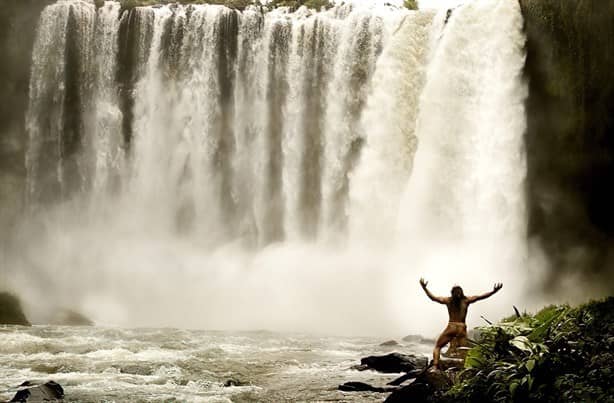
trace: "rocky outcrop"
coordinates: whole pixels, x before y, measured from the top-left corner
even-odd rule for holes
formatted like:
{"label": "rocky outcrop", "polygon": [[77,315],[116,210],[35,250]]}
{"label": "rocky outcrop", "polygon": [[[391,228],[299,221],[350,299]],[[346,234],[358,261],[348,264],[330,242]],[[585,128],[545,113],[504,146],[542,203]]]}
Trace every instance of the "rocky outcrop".
{"label": "rocky outcrop", "polygon": [[25,127],[25,112],[28,104],[29,82],[31,67],[31,53],[39,16],[44,7],[55,0],[14,0],[12,1],[3,1],[0,10],[0,53],[3,59],[0,68],[0,136],[0,194],[0,242],[11,234],[11,230],[23,209],[23,197],[25,186],[25,152],[27,137]]}
{"label": "rocky outcrop", "polygon": [[526,104],[528,126],[525,139],[527,159],[527,198],[529,210],[529,235],[539,241],[551,260],[552,267],[556,269],[547,285],[556,289],[557,282],[568,277],[560,275],[562,271],[573,271],[575,276],[585,271],[596,284],[603,279],[600,285],[604,291],[614,291],[614,282],[610,281],[614,255],[610,252],[614,237],[614,216],[611,211],[614,200],[614,73],[614,0],[561,1],[557,0],[520,0],[525,23],[527,55],[525,73],[529,83],[529,92]]}
{"label": "rocky outcrop", "polygon": [[18,391],[10,402],[18,402],[22,403],[29,402],[35,403],[42,402],[47,402],[51,401],[55,402],[60,401],[64,398],[64,391],[61,385],[53,381],[50,381],[43,384],[36,385],[28,381],[23,383]]}
{"label": "rocky outcrop", "polygon": [[68,309],[60,309],[53,317],[49,323],[53,325],[66,326],[93,326],[94,322],[82,314],[72,310]]}
{"label": "rocky outcrop", "polygon": [[436,340],[427,338],[419,335],[408,335],[402,338],[402,340],[406,342],[414,343],[419,344],[434,344]]}
{"label": "rocky outcrop", "polygon": [[385,402],[392,403],[412,402],[416,403],[421,402],[428,402],[435,396],[451,387],[452,383],[450,376],[445,372],[437,370],[428,370],[423,372],[410,384],[400,388],[392,392]]}
{"label": "rocky outcrop", "polygon": [[353,369],[362,370],[373,370],[385,373],[394,373],[409,372],[425,366],[428,360],[424,357],[403,354],[396,352],[381,356],[369,356],[361,359],[361,364]]}
{"label": "rocky outcrop", "polygon": [[384,342],[378,345],[384,347],[399,346],[399,343],[395,340],[391,340]]}
{"label": "rocky outcrop", "polygon": [[18,298],[11,294],[6,292],[0,292],[0,324],[18,325],[27,326],[31,325],[22,310],[21,304]]}

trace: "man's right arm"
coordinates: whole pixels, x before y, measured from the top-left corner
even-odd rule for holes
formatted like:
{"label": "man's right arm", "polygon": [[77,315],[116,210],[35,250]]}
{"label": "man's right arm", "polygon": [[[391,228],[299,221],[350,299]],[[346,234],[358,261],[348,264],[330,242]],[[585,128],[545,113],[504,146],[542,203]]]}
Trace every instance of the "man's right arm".
{"label": "man's right arm", "polygon": [[446,297],[438,297],[434,295],[428,290],[427,285],[429,283],[422,278],[420,280],[420,284],[426,294],[432,301],[437,302],[441,304],[445,304],[448,302]]}

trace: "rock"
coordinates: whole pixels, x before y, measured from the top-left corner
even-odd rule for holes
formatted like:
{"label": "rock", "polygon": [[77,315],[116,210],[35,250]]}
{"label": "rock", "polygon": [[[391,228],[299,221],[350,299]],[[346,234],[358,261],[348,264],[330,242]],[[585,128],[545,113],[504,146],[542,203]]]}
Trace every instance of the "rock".
{"label": "rock", "polygon": [[438,391],[446,390],[452,386],[452,382],[449,376],[442,370],[437,370],[431,369],[426,371],[417,378],[416,381],[430,385],[431,388]]}
{"label": "rock", "polygon": [[392,381],[387,383],[387,385],[391,385],[396,386],[400,385],[406,381],[409,380],[414,379],[420,375],[424,370],[422,369],[418,369],[411,371]]}
{"label": "rock", "polygon": [[244,383],[238,380],[234,379],[229,379],[224,383],[224,387],[243,386],[244,384]]}
{"label": "rock", "polygon": [[402,338],[403,341],[408,342],[419,344],[434,344],[435,340],[423,337],[424,336],[416,335],[409,335]]}
{"label": "rock", "polygon": [[385,346],[383,347],[392,346],[397,346],[400,344],[396,341],[394,340],[391,340],[384,342],[378,345],[381,346]]}
{"label": "rock", "polygon": [[464,359],[460,358],[451,358],[441,357],[440,360],[439,365],[439,369],[444,370],[444,371],[450,369],[463,369],[464,367]]}
{"label": "rock", "polygon": [[18,298],[11,294],[6,292],[0,292],[0,324],[18,325],[27,326],[31,326],[25,315],[22,310],[21,304]]}
{"label": "rock", "polygon": [[389,391],[385,388],[379,387],[375,387],[371,385],[361,382],[346,382],[338,387],[339,390],[347,392],[360,392],[364,391],[382,393]]}
{"label": "rock", "polygon": [[430,369],[423,372],[410,384],[394,391],[384,402],[391,403],[409,402],[416,403],[432,401],[433,395],[446,390],[452,386],[452,381],[444,371]]}
{"label": "rock", "polygon": [[10,402],[33,402],[56,401],[62,400],[64,397],[64,391],[61,385],[53,381],[50,381],[44,384],[38,385],[34,385],[30,382],[26,381],[19,387],[28,387],[19,390]]}
{"label": "rock", "polygon": [[95,323],[88,318],[81,314],[75,311],[68,309],[60,309],[53,317],[49,323],[53,325],[66,326],[93,326]]}
{"label": "rock", "polygon": [[432,392],[429,386],[425,384],[413,382],[411,384],[398,389],[392,392],[385,401],[385,403],[405,403],[409,402],[414,403],[418,403],[427,402],[428,397],[430,396]]}
{"label": "rock", "polygon": [[465,359],[470,348],[468,347],[457,347],[455,348],[449,348],[446,352],[441,354],[444,357],[450,358]]}
{"label": "rock", "polygon": [[389,373],[409,372],[416,369],[418,367],[423,367],[427,365],[428,361],[425,357],[420,357],[413,355],[407,355],[394,352],[383,356],[370,356],[361,359],[361,368],[365,366],[369,369],[372,369],[380,372]]}

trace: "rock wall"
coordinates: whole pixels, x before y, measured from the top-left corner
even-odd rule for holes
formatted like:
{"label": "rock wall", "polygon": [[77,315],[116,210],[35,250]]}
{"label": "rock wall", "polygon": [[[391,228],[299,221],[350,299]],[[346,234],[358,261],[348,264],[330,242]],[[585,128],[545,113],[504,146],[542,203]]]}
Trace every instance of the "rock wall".
{"label": "rock wall", "polygon": [[[611,275],[614,264],[614,185],[614,26],[614,0],[587,0],[571,1],[549,0],[520,0],[524,16],[527,36],[527,51],[526,74],[531,88],[527,106],[528,126],[526,137],[528,164],[528,190],[530,222],[530,235],[540,240],[552,263],[554,275],[566,271],[583,271],[595,281]],[[609,282],[611,291],[614,283]]]}
{"label": "rock wall", "polygon": [[[4,0],[0,9],[0,54],[2,58],[0,65],[0,205],[0,228],[9,228],[14,222],[16,214],[22,206],[25,175],[25,149],[26,143],[25,120],[24,116],[28,101],[31,55],[38,19],[42,10],[52,0]],[[0,231],[2,235],[9,231]]]}

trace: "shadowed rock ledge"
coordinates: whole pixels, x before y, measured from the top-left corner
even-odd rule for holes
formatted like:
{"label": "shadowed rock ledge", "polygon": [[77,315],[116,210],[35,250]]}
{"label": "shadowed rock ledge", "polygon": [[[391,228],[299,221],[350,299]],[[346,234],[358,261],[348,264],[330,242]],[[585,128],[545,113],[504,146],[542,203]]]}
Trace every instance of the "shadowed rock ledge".
{"label": "shadowed rock ledge", "polygon": [[15,296],[7,292],[0,292],[0,324],[14,325],[31,326],[31,325],[22,310],[20,300]]}

